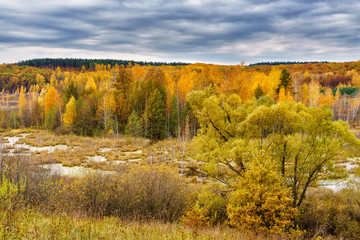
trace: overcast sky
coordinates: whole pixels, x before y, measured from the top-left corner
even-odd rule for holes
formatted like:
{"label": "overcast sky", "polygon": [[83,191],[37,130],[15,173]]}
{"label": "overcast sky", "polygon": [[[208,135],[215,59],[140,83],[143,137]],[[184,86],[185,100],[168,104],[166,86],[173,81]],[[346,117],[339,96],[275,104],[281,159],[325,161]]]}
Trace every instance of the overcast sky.
{"label": "overcast sky", "polygon": [[311,0],[226,0],[222,1],[204,0],[58,0],[0,0],[0,63],[11,63],[27,59],[48,57],[89,58],[107,58],[127,60],[200,62],[220,64],[238,64],[242,61],[249,63],[265,61],[355,61],[360,60],[360,1],[344,0],[340,1],[336,0],[321,1]]}

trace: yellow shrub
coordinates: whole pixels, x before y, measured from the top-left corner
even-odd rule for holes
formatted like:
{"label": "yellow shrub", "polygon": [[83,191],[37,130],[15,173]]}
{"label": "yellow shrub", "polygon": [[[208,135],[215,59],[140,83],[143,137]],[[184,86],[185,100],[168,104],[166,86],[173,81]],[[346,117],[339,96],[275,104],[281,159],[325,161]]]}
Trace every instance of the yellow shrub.
{"label": "yellow shrub", "polygon": [[244,230],[251,230],[263,232],[277,233],[281,233],[293,228],[293,224],[292,219],[294,219],[297,213],[297,209],[292,207],[291,191],[281,185],[283,181],[281,177],[274,169],[276,169],[269,159],[263,156],[258,156],[252,163],[251,167],[244,173],[230,199],[230,203],[228,205],[228,212],[230,220],[230,224]]}

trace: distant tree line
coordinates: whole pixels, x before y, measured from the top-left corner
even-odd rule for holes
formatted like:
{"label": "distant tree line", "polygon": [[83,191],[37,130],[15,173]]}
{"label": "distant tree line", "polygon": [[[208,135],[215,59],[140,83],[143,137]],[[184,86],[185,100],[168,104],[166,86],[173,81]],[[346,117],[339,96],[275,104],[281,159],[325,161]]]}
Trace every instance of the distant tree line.
{"label": "distant tree line", "polygon": [[253,66],[266,65],[274,66],[279,65],[287,65],[300,64],[317,63],[329,63],[326,61],[307,61],[303,62],[297,61],[275,61],[273,62],[262,62],[251,64],[249,64],[249,66]]}
{"label": "distant tree line", "polygon": [[153,62],[125,60],[107,59],[92,59],[70,58],[37,58],[39,59],[34,59],[21,61],[16,64],[22,66],[42,67],[49,68],[54,70],[58,67],[63,68],[73,68],[80,69],[84,66],[87,69],[91,70],[95,70],[95,65],[98,64],[109,65],[113,68],[116,64],[119,65],[123,65],[125,66],[129,64],[133,65],[136,64],[143,66],[148,65],[155,66],[159,66],[164,65],[169,66],[188,65],[188,63],[174,62],[169,63],[163,62]]}

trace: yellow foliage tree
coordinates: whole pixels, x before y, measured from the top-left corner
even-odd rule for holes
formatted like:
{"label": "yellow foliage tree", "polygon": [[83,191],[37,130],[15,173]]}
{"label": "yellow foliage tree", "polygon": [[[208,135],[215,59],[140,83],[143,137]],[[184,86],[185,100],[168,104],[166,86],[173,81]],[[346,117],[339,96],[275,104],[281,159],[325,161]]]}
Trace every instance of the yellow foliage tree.
{"label": "yellow foliage tree", "polygon": [[354,87],[360,87],[360,74],[356,73],[355,72],[352,76],[352,80],[351,82]]}
{"label": "yellow foliage tree", "polygon": [[232,93],[236,93],[238,92],[237,87],[239,86],[235,83],[241,79],[238,79],[241,71],[242,71],[243,67],[238,65],[236,66],[230,66],[223,69],[223,73],[224,77],[223,81],[220,83],[220,87],[222,92],[227,95],[231,95]]}
{"label": "yellow foliage tree", "polygon": [[89,77],[86,83],[85,87],[85,91],[92,92],[94,92],[95,93],[97,88],[93,77]]}
{"label": "yellow foliage tree", "polygon": [[303,79],[307,81],[310,81],[311,79],[310,73],[308,71],[305,71],[304,75],[303,73]]}
{"label": "yellow foliage tree", "polygon": [[335,102],[334,99],[333,93],[331,89],[330,88],[326,88],[324,94],[321,95],[319,101],[320,106],[321,104],[325,104],[331,107],[333,106]]}
{"label": "yellow foliage tree", "polygon": [[184,100],[189,92],[192,90],[194,85],[191,78],[192,77],[191,74],[190,70],[187,68],[183,70],[183,73],[177,83],[178,92],[179,98],[183,99]]}
{"label": "yellow foliage tree", "polygon": [[143,67],[137,64],[136,63],[134,67],[132,67],[132,76],[135,81],[143,81],[145,79],[146,75],[146,71],[145,67]]}
{"label": "yellow foliage tree", "polygon": [[62,69],[59,67],[57,67],[56,70],[56,77],[57,79],[61,79],[62,75]]}
{"label": "yellow foliage tree", "polygon": [[44,110],[44,106],[45,96],[47,92],[44,88],[42,88],[38,97],[38,99],[37,99],[40,110],[40,118],[44,118],[45,115]]}
{"label": "yellow foliage tree", "polygon": [[317,106],[319,105],[320,95],[320,84],[317,82],[313,80],[309,83],[309,105],[310,107]]}
{"label": "yellow foliage tree", "polygon": [[254,95],[254,90],[257,86],[256,84],[254,89],[253,86],[253,85],[255,81],[253,83],[254,78],[254,74],[250,72],[242,71],[240,74],[239,80],[235,83],[238,85],[237,93],[242,100],[246,100],[252,98]]}
{"label": "yellow foliage tree", "polygon": [[103,96],[102,97],[99,102],[98,114],[103,121],[105,130],[106,129],[108,129],[111,118],[114,114],[116,110],[116,101],[115,103],[114,93],[110,91],[105,91]]}
{"label": "yellow foliage tree", "polygon": [[295,101],[291,93],[290,92],[289,90],[286,94],[286,101],[291,102],[295,102]]}
{"label": "yellow foliage tree", "polygon": [[60,100],[59,94],[58,93],[56,89],[52,86],[50,86],[47,93],[46,94],[44,98],[44,107],[45,115],[46,115],[48,111],[49,111],[51,107],[55,106],[59,106]]}
{"label": "yellow foliage tree", "polygon": [[27,90],[23,87],[21,87],[19,96],[18,105],[19,113],[19,117],[22,118],[24,114],[25,109],[27,104],[25,97],[25,93],[23,93]]}
{"label": "yellow foliage tree", "polygon": [[45,83],[45,79],[41,74],[37,74],[36,78],[36,82],[39,86],[43,86]]}
{"label": "yellow foliage tree", "polygon": [[307,107],[309,102],[309,97],[308,84],[302,84],[300,88],[300,90],[298,94],[299,94],[298,101],[304,103]]}
{"label": "yellow foliage tree", "polygon": [[284,87],[281,87],[279,93],[278,99],[277,102],[281,102],[287,100],[287,96],[286,96]]}
{"label": "yellow foliage tree", "polygon": [[66,110],[64,114],[63,115],[63,121],[66,127],[67,126],[71,126],[74,122],[76,115],[76,107],[75,103],[76,103],[74,96],[71,96],[70,100],[69,101],[66,105]]}
{"label": "yellow foliage tree", "polygon": [[264,89],[265,93],[273,98],[276,96],[276,92],[275,89],[279,86],[280,82],[281,74],[282,72],[279,67],[276,66],[271,68],[271,71],[265,80],[266,80],[266,85],[263,86],[265,87]]}

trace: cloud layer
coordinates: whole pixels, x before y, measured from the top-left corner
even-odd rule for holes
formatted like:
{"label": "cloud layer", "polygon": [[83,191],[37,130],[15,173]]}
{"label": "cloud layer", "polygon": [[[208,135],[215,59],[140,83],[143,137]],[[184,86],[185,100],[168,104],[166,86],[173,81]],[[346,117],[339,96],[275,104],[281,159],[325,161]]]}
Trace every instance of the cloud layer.
{"label": "cloud layer", "polygon": [[331,61],[350,61],[359,59],[360,44],[360,4],[356,1],[345,1],[281,0],[277,1],[263,0],[228,0],[224,1],[202,0],[179,0],[175,1],[157,0],[102,0],[77,0],[49,1],[31,0],[24,1],[16,0],[8,1],[0,0],[0,62],[9,62],[40,57],[110,58],[153,61],[166,61],[207,62],[225,64],[237,64],[244,60],[247,63],[263,61],[281,61],[285,60],[300,61],[324,60]]}

